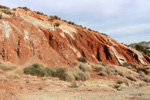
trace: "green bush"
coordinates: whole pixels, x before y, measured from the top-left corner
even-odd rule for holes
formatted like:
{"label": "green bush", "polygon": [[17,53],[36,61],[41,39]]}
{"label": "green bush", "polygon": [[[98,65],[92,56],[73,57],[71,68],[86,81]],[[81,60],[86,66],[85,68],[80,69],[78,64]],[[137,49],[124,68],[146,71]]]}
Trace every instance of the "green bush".
{"label": "green bush", "polygon": [[59,77],[61,80],[65,80],[66,78],[66,68],[64,68],[56,67],[54,73],[54,77]]}
{"label": "green bush", "polygon": [[68,24],[75,25],[77,25],[73,22],[69,21]]}
{"label": "green bush", "polygon": [[56,22],[54,26],[59,27],[60,25],[60,23],[58,21],[57,24]]}
{"label": "green bush", "polygon": [[26,11],[28,11],[29,10],[30,12],[30,9],[26,7],[19,7],[17,8],[24,9]]}
{"label": "green bush", "polygon": [[36,64],[33,64],[23,69],[25,74],[28,74],[38,76],[43,76],[41,77],[46,76],[53,76],[54,74],[53,70],[49,69],[51,68],[45,67],[43,65],[35,63]]}
{"label": "green bush", "polygon": [[142,52],[147,55],[150,56],[150,54],[146,47],[145,47],[141,45],[137,44],[136,46],[135,44],[135,49],[141,52]]}
{"label": "green bush", "polygon": [[47,67],[43,69],[43,71],[46,77],[47,76],[54,76],[54,71],[51,69]]}
{"label": "green bush", "polygon": [[56,16],[49,16],[51,20],[52,19],[55,20],[53,19],[60,20],[61,20],[61,18],[55,15]]}

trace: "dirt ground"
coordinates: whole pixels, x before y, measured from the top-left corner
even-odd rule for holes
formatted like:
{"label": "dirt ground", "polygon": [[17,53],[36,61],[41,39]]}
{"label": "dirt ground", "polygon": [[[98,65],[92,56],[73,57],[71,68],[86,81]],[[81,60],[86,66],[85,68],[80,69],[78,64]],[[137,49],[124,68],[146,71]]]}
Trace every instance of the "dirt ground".
{"label": "dirt ground", "polygon": [[[67,82],[57,79],[59,78],[47,77],[41,77],[26,75],[22,75],[18,77],[14,78],[4,78],[6,77],[1,78],[0,83],[0,100],[150,100],[150,85],[146,83],[130,83],[129,86],[122,84],[121,88],[119,89],[114,88],[113,85],[117,83],[116,82],[117,78],[113,78],[109,76],[100,76],[95,73],[96,78],[91,78],[90,80],[86,81],[71,82]],[[95,75],[90,75],[93,76]]]}

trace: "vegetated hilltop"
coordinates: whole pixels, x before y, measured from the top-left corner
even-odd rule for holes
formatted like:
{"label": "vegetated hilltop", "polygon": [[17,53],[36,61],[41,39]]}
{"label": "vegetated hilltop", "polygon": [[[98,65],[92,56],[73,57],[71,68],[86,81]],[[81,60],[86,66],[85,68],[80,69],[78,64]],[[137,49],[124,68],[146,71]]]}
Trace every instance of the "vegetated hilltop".
{"label": "vegetated hilltop", "polygon": [[148,42],[144,41],[142,42],[129,44],[129,46],[134,47],[136,47],[134,46],[138,44],[143,46],[146,47],[150,47],[150,41]]}
{"label": "vegetated hilltop", "polygon": [[150,63],[150,58],[147,56],[139,52],[132,48],[126,46],[120,43],[104,34],[84,28],[79,25],[77,25],[72,22],[68,22],[64,20],[60,20],[60,18],[56,16],[47,16],[40,12],[31,11],[31,10],[25,7],[12,9],[6,8],[8,7],[1,6],[0,9],[0,47],[0,60],[7,61],[20,65],[24,65],[25,66],[34,63],[34,62],[46,64],[50,66],[60,65],[65,66],[65,65],[72,66],[75,61],[80,57],[84,57],[90,62],[95,64],[101,62],[105,64],[122,64],[126,62],[136,64],[143,64],[145,65]]}
{"label": "vegetated hilltop", "polygon": [[139,51],[147,55],[148,56],[150,56],[150,42],[148,42],[142,41],[144,42],[137,43],[133,43],[129,45],[129,46],[134,48]]}

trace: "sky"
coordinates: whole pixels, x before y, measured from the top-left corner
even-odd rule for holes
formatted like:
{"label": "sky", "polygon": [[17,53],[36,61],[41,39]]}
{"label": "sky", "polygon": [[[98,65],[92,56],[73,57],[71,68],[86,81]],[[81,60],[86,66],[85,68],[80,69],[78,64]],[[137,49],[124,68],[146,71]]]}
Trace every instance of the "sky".
{"label": "sky", "polygon": [[11,8],[22,7],[26,6],[27,7],[34,11],[38,11],[43,12],[48,15],[56,15],[60,17],[62,19],[64,19],[68,21],[72,21],[78,24],[97,31],[105,33],[112,38],[122,43],[127,44],[144,41],[150,41],[150,0],[0,0],[0,4]]}

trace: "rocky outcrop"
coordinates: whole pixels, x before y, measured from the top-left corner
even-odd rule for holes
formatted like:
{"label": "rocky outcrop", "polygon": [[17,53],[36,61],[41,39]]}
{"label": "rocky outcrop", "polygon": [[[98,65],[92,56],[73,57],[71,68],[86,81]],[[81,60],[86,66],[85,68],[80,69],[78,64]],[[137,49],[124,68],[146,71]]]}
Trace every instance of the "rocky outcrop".
{"label": "rocky outcrop", "polygon": [[[102,62],[105,64],[121,64],[125,62],[127,62],[137,64],[149,64],[150,62],[150,58],[147,56],[137,51],[122,44],[107,36],[91,31],[82,28],[78,26],[71,25],[65,22],[59,20],[49,21],[49,18],[46,16],[38,14],[34,12],[27,10],[27,11],[18,8],[18,9],[13,10],[11,11],[14,15],[9,18],[0,19],[0,60],[7,61],[20,65],[28,65],[35,62],[42,63],[51,66],[59,65],[63,66],[67,65],[72,66],[76,59],[80,57],[86,57],[89,62],[93,63],[97,63]],[[60,23],[60,26],[55,26],[55,23]]]}

